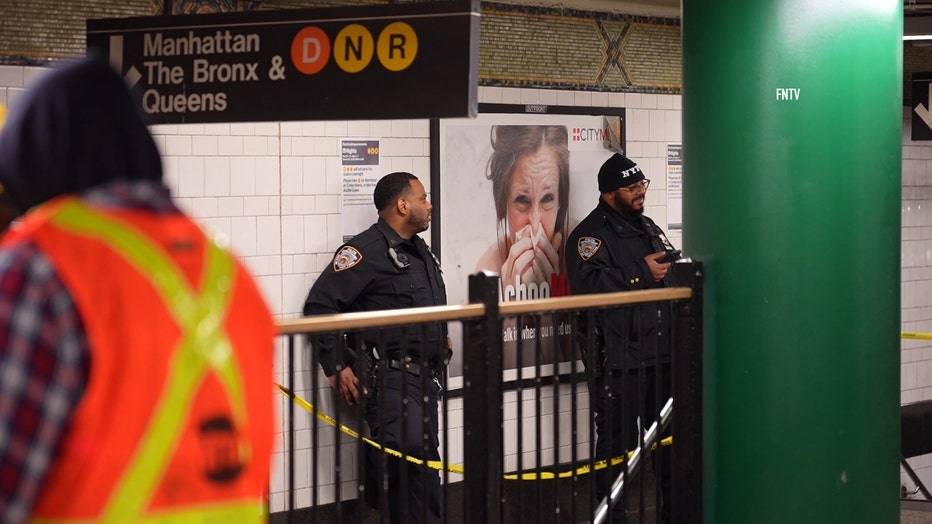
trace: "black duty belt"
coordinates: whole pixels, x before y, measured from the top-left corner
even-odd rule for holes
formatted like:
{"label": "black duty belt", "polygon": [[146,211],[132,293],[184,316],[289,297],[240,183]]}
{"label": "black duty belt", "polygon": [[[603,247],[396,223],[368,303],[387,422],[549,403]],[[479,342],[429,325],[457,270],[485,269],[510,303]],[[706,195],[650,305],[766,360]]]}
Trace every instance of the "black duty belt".
{"label": "black duty belt", "polygon": [[399,360],[391,358],[387,360],[387,365],[389,369],[400,370],[405,370],[409,373],[415,376],[420,376],[421,370],[426,368],[431,376],[435,374],[435,370],[429,366],[422,366],[415,362],[403,362]]}
{"label": "black duty belt", "polygon": [[443,365],[430,360],[422,365],[420,361],[420,357],[410,356],[405,360],[402,359],[399,351],[390,351],[384,361],[382,360],[377,350],[373,346],[368,353],[369,362],[371,366],[376,366],[381,362],[385,362],[387,369],[400,370],[404,370],[415,376],[421,376],[422,370],[426,369],[429,377],[436,377],[441,375]]}

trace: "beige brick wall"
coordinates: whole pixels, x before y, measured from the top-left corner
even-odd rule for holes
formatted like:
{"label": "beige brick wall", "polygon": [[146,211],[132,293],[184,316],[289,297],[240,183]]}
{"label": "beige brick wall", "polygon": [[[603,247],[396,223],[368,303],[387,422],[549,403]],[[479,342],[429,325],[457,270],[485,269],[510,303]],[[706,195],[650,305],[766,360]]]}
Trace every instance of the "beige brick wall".
{"label": "beige brick wall", "polygon": [[[85,20],[97,18],[115,18],[158,15],[163,12],[164,0],[0,0],[0,64],[22,65],[42,63],[50,59],[72,57],[82,55],[86,47],[85,32]],[[305,7],[327,7],[339,5],[386,4],[388,0],[292,0],[258,1],[236,0],[172,0],[173,12],[177,14],[186,14]]]}
{"label": "beige brick wall", "polygon": [[50,59],[77,56],[85,51],[85,21],[89,18],[99,18],[141,16],[154,13],[153,0],[35,0],[0,0],[0,63],[22,65],[42,63]]}
{"label": "beige brick wall", "polygon": [[912,72],[932,72],[932,48],[919,46],[914,46],[908,42],[904,42],[904,105],[909,105],[912,98]]}
{"label": "beige brick wall", "polygon": [[[495,86],[563,89],[587,91],[680,93],[682,53],[679,20],[640,17],[553,7],[549,8],[483,2],[480,38],[480,86]],[[157,15],[163,11],[163,0],[1,0],[0,5],[0,64],[31,65],[58,58],[76,56],[85,52],[85,19]],[[175,13],[186,13],[370,4],[386,4],[389,0],[172,0]],[[932,72],[932,49],[906,44],[904,48],[904,102],[911,100],[911,72]]]}
{"label": "beige brick wall", "polygon": [[680,92],[682,56],[678,21],[564,9],[509,5],[483,2],[480,38],[480,85],[498,86],[556,88],[589,91]]}
{"label": "beige brick wall", "polygon": [[[556,8],[529,7],[484,2],[480,36],[480,85],[570,89],[588,91],[679,92],[681,56],[678,21]],[[50,59],[78,56],[85,51],[85,19],[157,15],[163,11],[163,0],[6,0],[0,3],[0,63],[21,65],[42,63]],[[386,4],[389,0],[357,0],[303,1],[173,0],[174,13],[191,13],[370,4]]]}

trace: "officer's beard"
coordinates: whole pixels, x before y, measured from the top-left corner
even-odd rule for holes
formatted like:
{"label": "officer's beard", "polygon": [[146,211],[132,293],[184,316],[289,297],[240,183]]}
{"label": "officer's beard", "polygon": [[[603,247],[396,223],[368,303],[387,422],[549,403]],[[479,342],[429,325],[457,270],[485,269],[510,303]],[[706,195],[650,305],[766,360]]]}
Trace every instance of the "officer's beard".
{"label": "officer's beard", "polygon": [[644,211],[643,199],[640,208],[636,208],[631,204],[630,204],[622,198],[618,198],[617,201],[619,205],[618,210],[624,217],[632,218],[643,215]]}
{"label": "officer's beard", "polygon": [[408,224],[415,230],[419,233],[425,231],[429,228],[430,224],[431,215],[429,214],[422,220],[412,214],[408,219]]}

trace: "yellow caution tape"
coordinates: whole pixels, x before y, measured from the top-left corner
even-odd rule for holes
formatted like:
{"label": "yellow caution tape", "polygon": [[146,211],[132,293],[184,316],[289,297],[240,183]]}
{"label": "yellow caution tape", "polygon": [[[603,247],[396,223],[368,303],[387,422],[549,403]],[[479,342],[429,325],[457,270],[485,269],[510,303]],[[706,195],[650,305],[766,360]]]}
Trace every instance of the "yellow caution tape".
{"label": "yellow caution tape", "polygon": [[901,332],[901,338],[908,339],[932,340],[932,333],[927,333],[905,332]]}
{"label": "yellow caution tape", "polygon": [[[591,468],[588,464],[575,469],[559,472],[532,472],[517,474],[518,473],[504,475],[504,479],[509,480],[542,480],[562,478],[569,478],[575,476],[581,476],[608,467],[608,460],[601,460],[594,463]],[[619,465],[632,456],[634,452],[628,452],[626,456],[622,457],[615,457],[610,461],[613,467]],[[671,446],[673,441],[672,436],[661,439],[661,446]],[[657,447],[656,443],[651,447],[651,451],[655,451]]]}
{"label": "yellow caution tape", "polygon": [[[353,438],[358,439],[394,457],[401,458],[418,465],[422,465],[425,461],[416,457],[408,456],[401,452],[384,446],[373,440],[365,437],[361,437],[358,432],[342,424],[338,426],[335,419],[323,413],[317,412],[313,405],[298,395],[292,393],[288,388],[276,383],[276,388],[287,397],[293,397],[297,404],[329,425],[339,429],[345,434]],[[559,472],[534,472],[505,474],[503,478],[507,480],[544,480],[579,476],[608,467],[608,460],[601,460],[596,462],[591,466],[587,464],[576,469]],[[438,470],[446,469],[450,472],[462,475],[466,472],[464,466],[456,464],[446,465],[441,461],[427,461],[428,467]],[[611,459],[611,466],[617,466],[632,456],[634,452],[628,452],[626,456],[615,457]],[[672,437],[667,437],[661,440],[661,446],[667,446],[672,445]],[[654,451],[658,445],[654,444],[650,450]]]}
{"label": "yellow caution tape", "polygon": [[[344,433],[355,439],[360,439],[364,442],[388,454],[398,458],[403,458],[408,461],[418,465],[424,464],[424,460],[416,457],[406,455],[399,451],[383,446],[377,442],[365,437],[361,437],[358,432],[342,424],[338,426],[334,418],[316,411],[313,405],[298,395],[292,395],[289,389],[277,383],[274,385],[286,396],[293,397],[296,403],[310,413],[315,414],[320,419],[332,427],[338,428]],[[429,468],[440,470],[444,470],[444,464],[440,461],[426,461]],[[464,474],[464,469],[462,465],[451,465],[447,467],[449,472],[460,474]]]}

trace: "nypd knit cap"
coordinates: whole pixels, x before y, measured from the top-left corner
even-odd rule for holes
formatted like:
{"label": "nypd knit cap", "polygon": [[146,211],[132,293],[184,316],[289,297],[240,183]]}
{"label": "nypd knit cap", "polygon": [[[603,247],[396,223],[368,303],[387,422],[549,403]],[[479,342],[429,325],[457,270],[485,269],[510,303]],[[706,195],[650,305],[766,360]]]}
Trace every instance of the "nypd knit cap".
{"label": "nypd knit cap", "polygon": [[603,163],[598,174],[598,187],[600,192],[605,193],[611,192],[638,182],[644,179],[645,175],[636,163],[621,154],[615,153]]}

